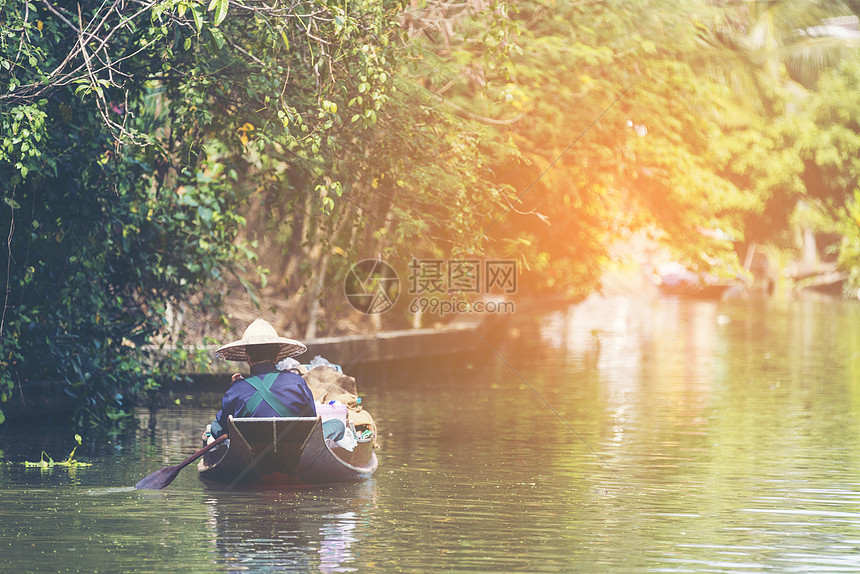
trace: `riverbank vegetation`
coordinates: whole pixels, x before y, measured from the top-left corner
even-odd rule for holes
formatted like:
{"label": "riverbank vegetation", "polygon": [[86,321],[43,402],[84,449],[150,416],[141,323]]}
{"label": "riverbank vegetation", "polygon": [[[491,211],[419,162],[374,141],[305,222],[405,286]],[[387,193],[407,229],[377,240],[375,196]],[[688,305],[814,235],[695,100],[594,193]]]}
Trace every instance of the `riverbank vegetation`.
{"label": "riverbank vegetation", "polygon": [[[341,286],[350,266],[365,258],[381,258],[406,274],[410,260],[492,258],[518,261],[521,294],[581,296],[597,288],[614,244],[643,236],[695,270],[737,274],[751,245],[796,249],[796,205],[815,213],[816,229],[837,238],[832,249],[856,290],[860,283],[860,200],[858,178],[860,59],[854,5],[831,2],[686,2],[444,1],[129,0],[68,2],[0,0],[0,229],[4,238],[0,328],[0,402],[38,381],[63,381],[82,421],[109,422],[127,419],[136,398],[171,377],[205,335],[231,328],[221,304],[239,299],[279,307],[280,330],[301,338],[334,333],[371,319],[350,315]],[[411,324],[407,311],[394,309],[375,324],[391,328]]]}

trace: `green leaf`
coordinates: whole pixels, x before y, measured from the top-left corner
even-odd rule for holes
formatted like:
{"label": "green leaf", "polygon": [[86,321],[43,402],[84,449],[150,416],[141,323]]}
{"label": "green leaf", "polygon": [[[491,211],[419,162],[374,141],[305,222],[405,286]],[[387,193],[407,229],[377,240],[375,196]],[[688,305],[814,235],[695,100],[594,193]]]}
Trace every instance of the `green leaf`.
{"label": "green leaf", "polygon": [[193,20],[198,33],[202,30],[203,19],[203,15],[200,7],[194,5],[191,10]]}
{"label": "green leaf", "polygon": [[203,223],[207,224],[211,223],[213,214],[213,210],[207,207],[203,206],[198,206],[197,211],[198,215]]}
{"label": "green leaf", "polygon": [[211,36],[211,40],[210,44],[214,51],[220,50],[223,46],[225,42],[225,38],[221,31],[216,28],[208,28],[207,30]]}
{"label": "green leaf", "polygon": [[213,7],[215,12],[214,17],[214,26],[219,26],[223,21],[226,17],[229,4],[229,0],[212,0],[209,6],[209,11],[213,11]]}

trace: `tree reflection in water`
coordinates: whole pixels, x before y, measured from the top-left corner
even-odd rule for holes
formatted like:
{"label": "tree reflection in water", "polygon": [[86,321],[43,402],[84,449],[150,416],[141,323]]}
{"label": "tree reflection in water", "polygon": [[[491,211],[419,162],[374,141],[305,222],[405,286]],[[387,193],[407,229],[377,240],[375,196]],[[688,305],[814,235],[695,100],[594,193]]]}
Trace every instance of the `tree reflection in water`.
{"label": "tree reflection in water", "polygon": [[350,565],[355,559],[353,547],[358,538],[356,532],[357,527],[375,507],[376,491],[373,481],[369,480],[359,484],[295,490],[254,489],[250,487],[221,491],[211,488],[205,501],[208,517],[207,525],[212,537],[216,564],[225,568],[225,572],[295,572],[318,571],[327,573],[353,571],[356,567]]}

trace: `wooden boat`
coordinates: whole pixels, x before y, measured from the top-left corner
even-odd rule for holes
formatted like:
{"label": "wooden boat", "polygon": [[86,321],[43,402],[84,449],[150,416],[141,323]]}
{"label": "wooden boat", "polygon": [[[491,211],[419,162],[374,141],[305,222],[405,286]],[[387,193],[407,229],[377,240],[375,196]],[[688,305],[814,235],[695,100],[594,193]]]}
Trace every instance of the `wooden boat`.
{"label": "wooden boat", "polygon": [[688,270],[678,263],[674,262],[670,262],[659,265],[655,273],[655,280],[658,290],[661,294],[695,299],[720,299],[727,290],[734,286],[736,282],[721,280],[708,276],[701,276]]}
{"label": "wooden boat", "polygon": [[229,439],[205,454],[197,465],[201,478],[233,484],[272,484],[292,486],[307,486],[361,481],[371,476],[379,465],[373,449],[374,437],[359,439],[352,452],[323,437],[321,417],[269,418],[228,418]]}

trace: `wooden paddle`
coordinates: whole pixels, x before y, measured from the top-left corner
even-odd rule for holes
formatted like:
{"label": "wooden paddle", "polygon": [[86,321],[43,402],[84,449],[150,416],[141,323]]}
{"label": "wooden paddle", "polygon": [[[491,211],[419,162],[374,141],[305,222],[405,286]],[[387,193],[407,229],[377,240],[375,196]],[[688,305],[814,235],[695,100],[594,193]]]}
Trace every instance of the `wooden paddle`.
{"label": "wooden paddle", "polygon": [[168,486],[177,476],[180,470],[206,453],[227,439],[228,435],[224,434],[211,443],[202,448],[178,465],[166,467],[156,471],[150,474],[135,484],[135,489],[162,489]]}

